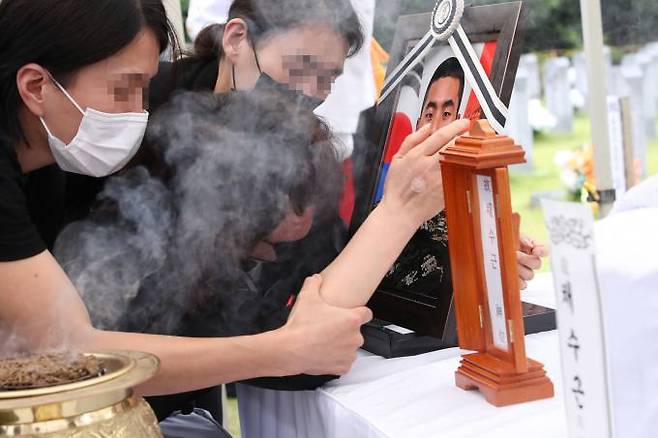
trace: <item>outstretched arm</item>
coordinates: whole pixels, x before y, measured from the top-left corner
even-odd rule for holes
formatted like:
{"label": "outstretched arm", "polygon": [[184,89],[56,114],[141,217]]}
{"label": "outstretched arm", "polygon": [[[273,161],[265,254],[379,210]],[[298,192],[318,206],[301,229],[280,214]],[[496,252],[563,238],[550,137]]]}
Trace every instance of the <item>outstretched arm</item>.
{"label": "outstretched arm", "polygon": [[348,371],[363,340],[358,328],[372,317],[370,311],[364,308],[346,309],[327,305],[320,297],[320,276],[307,280],[287,324],[278,330],[258,335],[229,338],[186,338],[100,331],[93,328],[85,307],[72,284],[49,252],[45,251],[39,255],[19,261],[0,263],[0,357],[22,352],[64,348],[76,351],[91,351],[121,349],[151,352],[161,359],[161,367],[157,375],[139,389],[140,394],[155,395],[195,390],[227,382],[265,376],[281,376],[299,374],[343,374]]}
{"label": "outstretched arm", "polygon": [[347,308],[365,305],[380,282],[421,224],[440,212],[444,207],[439,151],[457,136],[466,132],[470,125],[469,121],[459,120],[432,134],[429,125],[408,137],[395,157],[388,174],[383,198],[338,257],[322,273],[323,279],[322,295],[328,303]]}

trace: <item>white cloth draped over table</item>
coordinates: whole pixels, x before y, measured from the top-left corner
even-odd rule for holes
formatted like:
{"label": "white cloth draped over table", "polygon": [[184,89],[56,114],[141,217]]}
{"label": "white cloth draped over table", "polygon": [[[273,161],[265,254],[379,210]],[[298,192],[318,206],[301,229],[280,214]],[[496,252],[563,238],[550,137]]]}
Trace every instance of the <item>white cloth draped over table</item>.
{"label": "white cloth draped over table", "polygon": [[[243,437],[301,438],[306,437],[426,437],[443,436],[452,438],[493,437],[510,438],[527,436],[553,438],[567,437],[557,333],[551,332],[526,337],[528,356],[544,363],[555,386],[556,398],[503,408],[493,408],[476,392],[466,392],[454,387],[454,375],[459,359],[459,350],[451,349],[410,358],[387,360],[362,353],[348,375],[314,392],[291,393],[263,390],[240,385],[238,391]],[[658,177],[654,177],[632,190],[618,202],[610,217],[596,223],[597,253],[610,366],[614,421],[617,438],[654,438],[658,429],[658,309],[658,258],[655,253],[658,246]],[[524,293],[524,300],[553,307],[555,298],[550,275],[543,274],[530,284],[529,291]]]}
{"label": "white cloth draped over table", "polygon": [[464,391],[455,386],[454,373],[459,364],[459,349],[451,349],[409,358],[386,360],[378,357],[361,355],[348,375],[314,392],[279,392],[238,385],[238,394],[243,438],[267,437],[272,438],[341,438],[345,437],[388,438],[421,438],[430,437],[473,438],[477,437],[498,438],[532,437],[537,438],[561,438],[567,436],[561,383],[557,333],[553,331],[527,337],[528,355],[544,363],[556,386],[556,398],[502,408],[497,408],[487,403],[478,392]]}
{"label": "white cloth draped over table", "polygon": [[[527,337],[528,356],[544,363],[549,374],[556,385],[556,398],[504,408],[496,408],[488,404],[479,393],[463,391],[455,386],[454,374],[459,364],[460,350],[455,348],[413,357],[388,360],[362,352],[348,375],[313,392],[279,392],[238,385],[238,395],[243,438],[269,437],[276,438],[335,438],[352,437],[381,438],[428,437],[443,436],[452,438],[495,437],[508,438],[532,436],[538,438],[566,438],[566,420],[564,414],[557,332],[551,332]],[[555,303],[550,276],[545,274],[530,284],[529,291],[523,295],[527,300],[552,307]]]}

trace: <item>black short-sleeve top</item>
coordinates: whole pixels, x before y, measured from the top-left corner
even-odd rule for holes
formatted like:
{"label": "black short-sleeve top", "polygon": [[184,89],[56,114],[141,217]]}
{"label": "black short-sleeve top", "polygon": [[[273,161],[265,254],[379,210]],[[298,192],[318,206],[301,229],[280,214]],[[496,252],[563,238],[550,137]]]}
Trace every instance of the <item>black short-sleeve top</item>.
{"label": "black short-sleeve top", "polygon": [[32,257],[46,250],[46,245],[39,233],[29,211],[27,196],[27,181],[20,167],[13,144],[7,136],[0,132],[0,262],[16,261]]}

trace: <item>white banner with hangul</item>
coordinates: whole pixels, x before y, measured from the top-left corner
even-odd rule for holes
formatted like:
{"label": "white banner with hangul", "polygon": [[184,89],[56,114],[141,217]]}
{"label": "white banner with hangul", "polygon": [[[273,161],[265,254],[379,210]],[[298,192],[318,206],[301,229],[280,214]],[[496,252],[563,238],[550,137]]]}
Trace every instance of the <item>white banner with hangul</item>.
{"label": "white banner with hangul", "polygon": [[613,429],[609,385],[608,361],[595,250],[594,221],[590,208],[582,204],[543,200],[542,205],[551,248],[551,262],[556,293],[557,315],[564,390],[570,438],[611,438]]}

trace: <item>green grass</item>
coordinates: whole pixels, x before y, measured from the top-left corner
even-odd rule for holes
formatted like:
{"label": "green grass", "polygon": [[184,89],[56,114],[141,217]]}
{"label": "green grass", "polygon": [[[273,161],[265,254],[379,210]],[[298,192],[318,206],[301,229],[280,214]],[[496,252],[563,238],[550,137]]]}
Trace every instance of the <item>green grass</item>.
{"label": "green grass", "polygon": [[229,432],[233,438],[240,438],[241,436],[238,408],[237,403],[237,399],[233,398],[229,398],[228,400],[226,409],[227,417],[224,422],[225,427]]}
{"label": "green grass", "polygon": [[652,176],[658,174],[658,138],[649,143],[648,149],[648,174]]}
{"label": "green grass", "polygon": [[530,202],[532,195],[539,192],[553,191],[563,189],[559,174],[559,170],[554,163],[555,154],[561,150],[572,150],[580,147],[587,142],[590,135],[589,121],[584,117],[580,116],[575,118],[573,134],[536,135],[533,153],[533,161],[534,167],[532,171],[525,172],[511,173],[510,179],[513,207],[522,216],[521,227],[524,233],[542,241],[546,242],[546,231],[544,226],[542,213],[540,208],[532,208]]}
{"label": "green grass", "polygon": [[[543,220],[543,216],[540,207],[532,208],[530,201],[533,194],[539,192],[560,190],[564,188],[559,176],[559,170],[554,163],[555,154],[559,151],[576,149],[591,141],[589,120],[586,115],[580,114],[575,117],[573,134],[544,134],[535,136],[534,155],[534,169],[526,173],[511,173],[510,180],[513,207],[522,217],[521,226],[522,232],[531,236],[543,242],[547,242],[547,235]],[[658,139],[654,139],[648,145],[648,159],[649,175],[658,174]],[[544,263],[544,270],[548,270],[548,263]]]}

